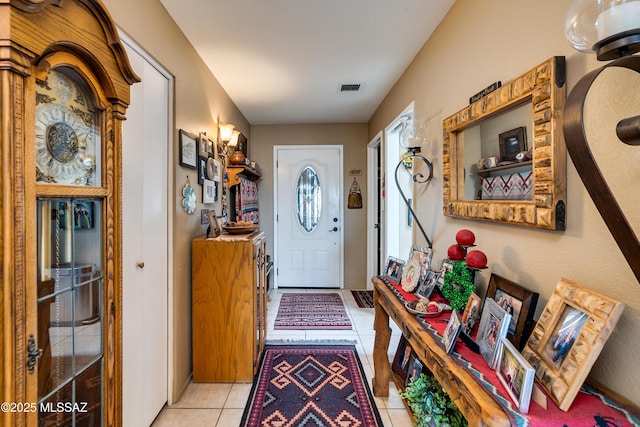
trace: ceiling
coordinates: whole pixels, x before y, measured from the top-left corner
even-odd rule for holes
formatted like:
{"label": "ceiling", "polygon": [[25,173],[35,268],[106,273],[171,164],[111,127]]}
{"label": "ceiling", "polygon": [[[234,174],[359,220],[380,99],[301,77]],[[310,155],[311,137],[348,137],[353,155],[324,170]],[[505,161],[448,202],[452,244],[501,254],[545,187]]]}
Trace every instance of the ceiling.
{"label": "ceiling", "polygon": [[[192,0],[160,0],[228,94],[251,124],[338,123],[367,123],[373,113],[445,15],[455,0]],[[359,91],[341,91],[341,85],[360,85]]]}

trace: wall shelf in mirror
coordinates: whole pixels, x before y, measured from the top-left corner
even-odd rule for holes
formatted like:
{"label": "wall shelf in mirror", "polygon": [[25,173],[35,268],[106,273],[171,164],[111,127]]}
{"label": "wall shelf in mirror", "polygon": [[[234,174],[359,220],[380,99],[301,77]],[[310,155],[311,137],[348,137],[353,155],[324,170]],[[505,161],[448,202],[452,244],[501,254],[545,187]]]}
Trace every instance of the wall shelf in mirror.
{"label": "wall shelf in mirror", "polygon": [[[565,58],[560,56],[551,58],[447,118],[443,122],[443,186],[444,214],[448,216],[510,224],[553,230],[565,230],[566,166],[566,150],[562,133],[562,114],[566,97],[566,81]],[[500,136],[519,128],[525,128],[524,135],[530,136],[530,141],[521,141],[532,159],[500,166]],[[484,191],[483,181],[492,177],[517,178],[524,189],[521,194],[508,194],[503,198]],[[498,166],[478,168],[477,163],[483,158],[492,159],[491,163]]]}

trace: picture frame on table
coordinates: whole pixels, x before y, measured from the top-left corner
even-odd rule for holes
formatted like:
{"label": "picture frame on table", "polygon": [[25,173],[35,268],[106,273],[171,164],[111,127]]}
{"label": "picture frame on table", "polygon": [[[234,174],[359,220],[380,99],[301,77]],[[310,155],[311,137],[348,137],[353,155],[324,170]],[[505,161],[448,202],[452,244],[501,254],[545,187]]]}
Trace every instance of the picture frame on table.
{"label": "picture frame on table", "polygon": [[535,375],[535,370],[516,348],[507,338],[503,338],[501,347],[497,358],[496,369],[496,375],[515,404],[520,412],[524,414],[528,413],[531,396]]}
{"label": "picture frame on table", "polygon": [[418,378],[422,372],[424,365],[417,356],[415,352],[412,352],[409,360],[409,364],[407,374],[405,381],[405,388],[410,382],[410,381],[418,379]]}
{"label": "picture frame on table", "polygon": [[531,291],[510,280],[491,272],[486,297],[494,300],[512,316],[507,336],[517,349],[521,351],[528,339],[534,324],[534,316],[539,296],[539,294]]}
{"label": "picture frame on table", "polygon": [[410,344],[403,334],[401,335],[392,364],[392,371],[395,373],[405,382],[407,375],[409,369],[411,356],[413,350]]}
{"label": "picture frame on table", "polygon": [[210,203],[214,203],[216,199],[216,182],[206,179],[203,180],[202,191],[203,203],[206,204]]}
{"label": "picture frame on table", "polygon": [[444,284],[444,277],[446,273],[452,271],[453,269],[453,261],[447,258],[443,260],[442,259],[441,267],[440,271],[438,273],[439,275],[437,281],[438,288],[441,290]]}
{"label": "picture frame on table", "polygon": [[433,271],[428,270],[425,278],[420,284],[416,290],[415,294],[419,297],[426,299],[429,299],[433,291],[437,285],[438,274]]}
{"label": "picture frame on table", "polygon": [[526,127],[522,126],[499,134],[500,162],[511,161],[516,161],[516,156],[518,153],[526,151]]}
{"label": "picture frame on table", "polygon": [[421,282],[422,278],[422,270],[423,266],[421,263],[421,252],[417,250],[412,249],[408,259],[404,266],[400,282],[403,290],[410,293],[416,290]]}
{"label": "picture frame on table", "polygon": [[399,283],[402,277],[402,273],[404,268],[405,262],[400,259],[395,257],[389,256],[385,268],[384,275],[393,281]]}
{"label": "picture frame on table", "polygon": [[472,331],[476,323],[478,318],[478,314],[481,308],[482,302],[481,298],[475,293],[472,293],[470,296],[462,316],[461,319],[463,332],[469,336],[471,336]]}
{"label": "picture frame on table", "polygon": [[180,149],[179,164],[184,167],[192,169],[197,169],[198,164],[197,163],[198,159],[197,142],[195,137],[191,134],[181,129],[179,132],[179,141]]}
{"label": "picture frame on table", "polygon": [[204,132],[200,132],[199,134],[198,141],[198,156],[206,158],[209,157],[209,141]]}
{"label": "picture frame on table", "polygon": [[209,225],[209,227],[207,231],[207,238],[210,238],[219,236],[221,231],[220,230],[220,225],[218,221],[218,219],[216,215],[215,210],[211,209],[207,214]]}
{"label": "picture frame on table", "polygon": [[510,315],[492,299],[485,299],[483,310],[476,340],[481,354],[488,364],[491,369],[495,369],[497,355],[501,345],[501,339],[506,337],[511,317]]}
{"label": "picture frame on table", "polygon": [[535,368],[535,377],[540,385],[561,410],[567,412],[610,335],[613,331],[624,309],[624,304],[587,288],[566,278],[561,278],[540,316],[522,352],[523,357]]}
{"label": "picture frame on table", "polygon": [[448,323],[443,334],[443,342],[445,350],[448,354],[452,353],[456,343],[459,335],[462,329],[462,324],[461,319],[458,313],[454,310],[451,315]]}

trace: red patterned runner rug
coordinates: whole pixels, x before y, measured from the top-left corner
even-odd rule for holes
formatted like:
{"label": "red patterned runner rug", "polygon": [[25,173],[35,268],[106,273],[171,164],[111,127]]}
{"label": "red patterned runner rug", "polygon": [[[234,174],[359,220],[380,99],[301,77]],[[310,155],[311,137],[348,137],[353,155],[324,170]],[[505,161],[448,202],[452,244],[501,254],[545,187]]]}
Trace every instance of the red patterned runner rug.
{"label": "red patterned runner rug", "polygon": [[351,330],[352,326],[344,307],[343,301],[338,293],[283,293],[274,324],[274,330]]}
{"label": "red patterned runner rug", "polygon": [[352,294],[357,305],[361,308],[374,308],[373,291],[371,290],[351,290]]}
{"label": "red patterned runner rug", "polygon": [[350,344],[320,344],[299,342],[301,343],[271,344],[266,346],[258,375],[257,375],[242,418],[241,427],[300,427],[315,426],[338,427],[346,426],[355,427],[383,427],[382,423],[354,345]]}

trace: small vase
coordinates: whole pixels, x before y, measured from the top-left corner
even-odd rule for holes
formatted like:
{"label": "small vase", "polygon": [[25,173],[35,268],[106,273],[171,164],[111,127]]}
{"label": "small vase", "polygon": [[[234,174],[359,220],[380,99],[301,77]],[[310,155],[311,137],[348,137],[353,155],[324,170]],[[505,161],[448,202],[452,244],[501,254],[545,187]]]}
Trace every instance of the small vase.
{"label": "small vase", "polygon": [[241,151],[235,151],[231,157],[230,159],[230,163],[236,165],[244,165],[246,159],[244,153]]}

